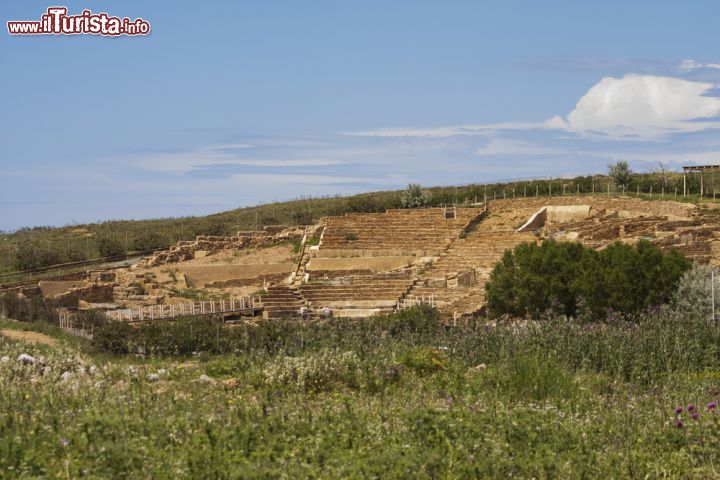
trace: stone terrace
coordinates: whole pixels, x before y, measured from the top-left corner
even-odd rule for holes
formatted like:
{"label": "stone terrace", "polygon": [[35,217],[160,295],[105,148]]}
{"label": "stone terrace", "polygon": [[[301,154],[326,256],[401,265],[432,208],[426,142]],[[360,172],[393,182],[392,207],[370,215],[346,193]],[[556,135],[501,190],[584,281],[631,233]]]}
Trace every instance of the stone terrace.
{"label": "stone terrace", "polygon": [[337,315],[347,317],[365,317],[375,313],[391,311],[395,308],[398,300],[406,294],[412,284],[412,278],[409,272],[396,272],[384,274],[352,275],[344,277],[328,279],[318,278],[301,285],[299,289],[302,296],[313,311],[319,311],[326,307],[331,309]]}
{"label": "stone terrace", "polygon": [[369,214],[351,214],[341,217],[329,217],[325,219],[325,226],[319,256],[328,257],[412,255],[419,256],[431,256],[439,254],[452,240],[458,237],[463,228],[482,212],[480,208],[457,208],[457,218],[446,219],[442,208],[408,210],[390,210],[385,213]]}

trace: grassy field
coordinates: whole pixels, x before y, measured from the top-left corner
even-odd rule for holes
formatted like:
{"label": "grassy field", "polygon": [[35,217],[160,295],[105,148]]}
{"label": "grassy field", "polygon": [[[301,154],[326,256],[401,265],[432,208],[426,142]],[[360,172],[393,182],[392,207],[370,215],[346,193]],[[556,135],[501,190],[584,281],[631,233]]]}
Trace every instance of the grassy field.
{"label": "grassy field", "polygon": [[[208,347],[196,355],[113,356],[97,351],[97,346],[67,337],[45,324],[3,323],[0,328],[38,329],[60,340],[53,346],[36,346],[0,339],[0,475],[4,478],[396,478],[716,478],[720,452],[720,427],[714,406],[720,395],[720,330],[714,323],[666,309],[631,322],[583,325],[560,320],[493,326],[481,324],[448,330],[438,325],[433,310],[416,309],[360,323],[264,324],[221,332],[231,353],[213,354]],[[144,340],[172,346],[181,326]],[[36,362],[24,365],[17,356],[29,353]]]}
{"label": "grassy field", "polygon": [[[144,249],[136,247],[150,233],[167,244],[193,239],[199,234],[231,235],[240,230],[258,229],[265,225],[277,224],[298,225],[309,224],[324,216],[339,215],[349,212],[378,212],[401,207],[402,191],[384,191],[344,197],[308,198],[236,209],[206,216],[139,220],[116,220],[99,223],[66,226],[57,228],[47,227],[24,228],[12,233],[0,233],[0,274],[16,271],[18,253],[21,246],[32,246],[38,256],[46,255],[56,263],[101,257],[100,245],[103,240],[115,240],[127,251],[155,248],[145,245]],[[426,204],[431,205],[474,202],[489,199],[528,196],[566,195],[598,193],[607,193],[608,176],[597,175],[562,179],[524,181],[490,184],[475,184],[453,187],[434,187],[426,189]],[[640,193],[649,198],[660,198],[663,191],[665,199],[672,198],[688,201],[697,201],[698,178],[689,177],[688,187],[695,195],[687,198],[675,197],[676,188],[682,196],[682,174],[635,174],[626,194]],[[611,194],[623,193],[612,186]],[[709,178],[705,184],[711,189]]]}

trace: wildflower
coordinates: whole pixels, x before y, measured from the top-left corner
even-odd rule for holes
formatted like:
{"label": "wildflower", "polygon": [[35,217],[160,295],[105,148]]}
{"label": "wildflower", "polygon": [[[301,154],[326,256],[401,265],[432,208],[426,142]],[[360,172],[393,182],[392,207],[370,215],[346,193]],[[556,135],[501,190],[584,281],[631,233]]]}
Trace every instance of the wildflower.
{"label": "wildflower", "polygon": [[62,447],[67,447],[69,443],[69,441],[67,439],[63,438],[61,438],[59,442]]}
{"label": "wildflower", "polygon": [[696,409],[695,408],[694,404],[689,404],[687,408],[688,412],[692,412]]}
{"label": "wildflower", "polygon": [[712,411],[714,411],[717,407],[717,403],[715,402],[710,402],[709,404],[708,402],[707,408]]}
{"label": "wildflower", "polygon": [[675,412],[676,415],[678,415],[682,413],[683,412],[683,408],[681,407],[676,407]]}
{"label": "wildflower", "polygon": [[679,419],[676,423],[676,427],[680,429],[682,429],[684,427],[684,423],[680,420]]}
{"label": "wildflower", "polygon": [[694,412],[692,413],[692,417],[694,420],[698,420],[699,416],[699,413],[698,412]]}

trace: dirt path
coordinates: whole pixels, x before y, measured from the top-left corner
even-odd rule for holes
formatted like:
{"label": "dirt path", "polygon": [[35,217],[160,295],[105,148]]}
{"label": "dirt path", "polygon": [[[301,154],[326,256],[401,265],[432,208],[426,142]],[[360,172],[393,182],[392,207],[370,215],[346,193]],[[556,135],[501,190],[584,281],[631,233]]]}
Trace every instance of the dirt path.
{"label": "dirt path", "polygon": [[54,345],[58,342],[56,339],[41,333],[29,331],[22,331],[6,329],[0,330],[0,334],[11,340],[20,341],[37,344],[48,345]]}

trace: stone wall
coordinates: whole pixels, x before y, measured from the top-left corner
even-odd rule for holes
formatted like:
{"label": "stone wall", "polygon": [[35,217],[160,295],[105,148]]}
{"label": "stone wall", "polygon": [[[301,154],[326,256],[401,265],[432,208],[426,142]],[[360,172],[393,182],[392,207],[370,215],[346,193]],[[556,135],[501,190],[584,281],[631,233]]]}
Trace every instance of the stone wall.
{"label": "stone wall", "polygon": [[229,237],[219,236],[197,236],[195,241],[181,241],[169,249],[156,252],[151,256],[142,259],[139,266],[152,267],[194,259],[197,252],[202,252],[201,256],[207,256],[222,250],[237,250],[249,248],[267,247],[279,245],[293,239],[302,238],[305,229],[298,228],[285,228],[279,231],[272,229],[260,232],[238,232],[238,235]]}
{"label": "stone wall", "polygon": [[56,306],[67,307],[77,307],[80,300],[90,303],[104,303],[113,301],[113,289],[114,285],[111,283],[94,283],[88,285],[70,289],[69,291],[48,298],[49,302]]}
{"label": "stone wall", "polygon": [[233,280],[250,279],[256,279],[267,275],[276,274],[281,274],[289,277],[290,273],[295,270],[296,264],[292,263],[283,263],[281,264],[223,264],[201,265],[183,265],[179,267],[181,272],[185,275],[188,283],[196,287],[200,287],[219,282],[225,282]]}

